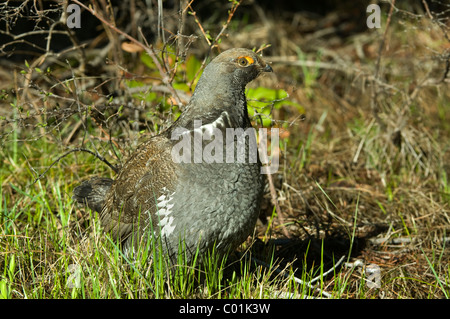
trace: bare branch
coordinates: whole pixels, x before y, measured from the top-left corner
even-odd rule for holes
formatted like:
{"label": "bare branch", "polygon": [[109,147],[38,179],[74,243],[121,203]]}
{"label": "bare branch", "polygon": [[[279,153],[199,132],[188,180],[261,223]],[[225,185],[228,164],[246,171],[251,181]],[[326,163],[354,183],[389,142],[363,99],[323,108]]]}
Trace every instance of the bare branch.
{"label": "bare branch", "polygon": [[151,57],[157,68],[161,76],[163,83],[167,86],[178,105],[183,106],[183,104],[178,96],[177,92],[174,89],[170,82],[170,78],[163,68],[152,46],[145,45],[133,37],[129,35],[123,31],[119,29],[103,17],[96,11],[77,0],[72,1],[76,3],[87,10],[98,19],[113,30],[125,37],[130,41],[139,46]]}

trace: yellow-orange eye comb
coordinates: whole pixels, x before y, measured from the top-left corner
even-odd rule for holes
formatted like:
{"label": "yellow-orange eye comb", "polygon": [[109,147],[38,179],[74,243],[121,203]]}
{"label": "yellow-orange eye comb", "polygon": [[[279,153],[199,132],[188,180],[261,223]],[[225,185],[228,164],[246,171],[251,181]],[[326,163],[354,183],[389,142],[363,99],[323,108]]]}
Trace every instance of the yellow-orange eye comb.
{"label": "yellow-orange eye comb", "polygon": [[254,59],[252,57],[248,56],[242,56],[238,58],[237,57],[237,61],[240,66],[246,66],[250,65],[254,63]]}

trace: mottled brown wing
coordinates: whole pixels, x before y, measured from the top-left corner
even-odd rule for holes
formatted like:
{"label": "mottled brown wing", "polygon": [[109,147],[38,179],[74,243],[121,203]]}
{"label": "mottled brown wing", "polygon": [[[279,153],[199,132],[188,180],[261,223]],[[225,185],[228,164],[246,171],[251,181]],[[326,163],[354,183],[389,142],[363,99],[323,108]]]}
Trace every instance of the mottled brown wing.
{"label": "mottled brown wing", "polygon": [[114,182],[106,199],[104,207],[100,215],[101,222],[106,232],[110,232],[115,240],[119,238],[121,242],[125,241],[133,232],[138,231],[139,226],[146,226],[150,222],[149,215],[153,221],[156,208],[156,200],[164,188],[171,190],[176,181],[175,167],[171,157],[171,141],[163,136],[155,136],[148,141],[140,145],[125,164]]}

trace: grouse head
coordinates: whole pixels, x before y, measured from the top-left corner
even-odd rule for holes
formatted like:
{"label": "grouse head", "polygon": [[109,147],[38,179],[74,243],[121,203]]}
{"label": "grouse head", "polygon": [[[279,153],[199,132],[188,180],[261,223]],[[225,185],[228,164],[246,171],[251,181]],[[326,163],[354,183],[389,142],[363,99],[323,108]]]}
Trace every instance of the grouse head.
{"label": "grouse head", "polygon": [[209,118],[212,122],[225,111],[232,119],[231,127],[245,127],[249,124],[245,94],[245,86],[264,72],[273,72],[271,66],[262,59],[259,55],[252,51],[244,48],[234,48],[223,52],[213,59],[205,68],[201,77],[198,82],[192,97],[181,117],[175,124],[175,126],[181,126],[186,128],[190,128],[193,120],[200,119],[207,123]]}
{"label": "grouse head", "polygon": [[197,90],[212,84],[218,80],[222,82],[226,85],[233,88],[244,88],[246,84],[247,84],[259,76],[263,72],[272,72],[272,68],[258,55],[254,52],[250,50],[242,48],[235,48],[223,52],[214,59],[206,67],[197,87]]}

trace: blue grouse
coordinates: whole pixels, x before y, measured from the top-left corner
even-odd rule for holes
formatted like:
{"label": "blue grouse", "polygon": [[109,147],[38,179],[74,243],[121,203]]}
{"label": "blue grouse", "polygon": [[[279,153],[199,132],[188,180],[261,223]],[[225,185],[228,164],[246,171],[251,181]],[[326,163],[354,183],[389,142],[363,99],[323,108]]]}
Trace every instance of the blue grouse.
{"label": "blue grouse", "polygon": [[169,128],[138,146],[121,169],[116,179],[96,178],[86,181],[74,189],[74,199],[99,213],[102,226],[116,240],[121,242],[125,251],[134,251],[152,237],[161,239],[163,250],[173,260],[181,248],[190,259],[198,248],[200,256],[214,245],[219,253],[236,248],[253,232],[259,212],[263,189],[263,176],[256,146],[256,138],[248,116],[245,86],[264,72],[272,72],[272,68],[258,55],[249,49],[235,48],[222,52],[206,66],[190,101],[181,115]]}

